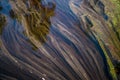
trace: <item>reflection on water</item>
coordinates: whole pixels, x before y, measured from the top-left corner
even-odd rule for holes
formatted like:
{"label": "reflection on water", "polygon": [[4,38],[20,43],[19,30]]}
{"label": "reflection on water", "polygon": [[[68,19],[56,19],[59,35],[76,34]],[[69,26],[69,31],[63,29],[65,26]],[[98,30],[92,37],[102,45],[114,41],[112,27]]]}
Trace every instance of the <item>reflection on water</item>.
{"label": "reflection on water", "polygon": [[[3,80],[60,80],[117,80],[116,74],[114,69],[113,62],[114,61],[117,63],[115,68],[118,75],[119,73],[119,61],[120,57],[118,51],[119,53],[119,42],[116,46],[118,40],[113,31],[108,25],[109,19],[104,9],[105,5],[101,1],[97,0],[90,0],[92,1],[84,0],[0,0],[0,57],[0,79]],[[112,36],[110,32],[113,32]]]}

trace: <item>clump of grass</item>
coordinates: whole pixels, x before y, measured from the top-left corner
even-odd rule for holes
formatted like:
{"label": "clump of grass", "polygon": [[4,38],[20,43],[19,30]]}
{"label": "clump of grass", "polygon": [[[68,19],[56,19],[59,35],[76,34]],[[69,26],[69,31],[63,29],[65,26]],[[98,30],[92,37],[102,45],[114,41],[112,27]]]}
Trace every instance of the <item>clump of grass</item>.
{"label": "clump of grass", "polygon": [[4,15],[0,14],[0,36],[2,33],[3,29],[6,22],[6,19]]}

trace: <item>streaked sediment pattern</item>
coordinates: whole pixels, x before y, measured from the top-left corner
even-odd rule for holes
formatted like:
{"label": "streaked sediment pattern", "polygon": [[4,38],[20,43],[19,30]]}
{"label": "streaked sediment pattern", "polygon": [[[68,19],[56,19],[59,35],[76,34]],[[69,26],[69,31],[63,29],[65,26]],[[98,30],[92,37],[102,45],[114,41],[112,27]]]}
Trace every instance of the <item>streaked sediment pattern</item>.
{"label": "streaked sediment pattern", "polygon": [[[0,0],[0,80],[119,80],[120,74],[120,29],[119,25],[120,17],[119,15],[120,11],[120,2],[116,0]],[[113,5],[115,6],[108,6]]]}

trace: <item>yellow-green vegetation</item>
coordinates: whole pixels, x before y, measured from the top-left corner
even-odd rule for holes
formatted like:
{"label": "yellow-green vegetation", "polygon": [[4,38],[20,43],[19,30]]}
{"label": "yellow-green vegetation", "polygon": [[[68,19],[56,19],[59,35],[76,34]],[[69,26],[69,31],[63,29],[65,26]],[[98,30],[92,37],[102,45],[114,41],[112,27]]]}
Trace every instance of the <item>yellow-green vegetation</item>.
{"label": "yellow-green vegetation", "polygon": [[94,33],[93,33],[98,41],[100,46],[102,49],[106,58],[108,64],[109,70],[110,73],[113,79],[113,80],[117,80],[117,77],[114,66],[109,56],[108,57],[108,53],[105,47],[105,45],[103,41],[99,38],[99,36]]}
{"label": "yellow-green vegetation", "polygon": [[[120,22],[119,24],[120,20],[120,0],[102,0],[103,4],[104,2],[105,8],[105,12],[109,17],[108,24],[107,22],[108,26],[107,24],[108,27],[107,28],[109,32],[109,39],[111,40],[109,40],[111,44],[110,43],[108,49],[109,47],[109,49],[113,58],[112,58],[107,54],[109,53],[105,51],[107,51],[105,48],[106,44],[105,46],[106,43],[104,41],[102,42],[98,36],[98,39],[99,43],[103,51],[107,61],[109,67],[110,73],[113,78],[113,80],[117,80],[117,74],[119,73],[117,73],[119,69],[118,68],[118,64],[116,68],[116,66],[115,62],[113,66],[113,60],[120,60],[120,43],[119,45],[120,41]],[[113,55],[114,55],[116,56],[113,57]]]}
{"label": "yellow-green vegetation", "polygon": [[[116,48],[119,51],[114,54],[117,54],[120,57],[120,44],[119,43],[120,43],[120,0],[109,0],[109,1],[104,1],[105,6],[106,5],[106,10],[105,11],[106,11],[106,14],[109,16],[111,21],[112,21],[113,24],[112,25],[109,23],[109,26],[112,26],[114,31],[115,31],[116,35],[113,36],[114,43],[115,45],[114,46],[116,46]],[[118,74],[119,71],[118,70],[120,70],[120,68],[118,67],[118,65],[115,63],[115,69],[117,73]],[[116,39],[114,37],[116,37],[117,36],[118,39]],[[117,68],[116,65],[117,65]],[[120,60],[120,59],[119,59]],[[119,69],[118,68],[119,68]],[[120,73],[119,74],[120,74]]]}
{"label": "yellow-green vegetation", "polygon": [[119,24],[120,20],[120,0],[108,0],[110,1],[105,1],[106,9],[107,10],[105,10],[107,15],[110,17],[113,24],[112,27],[113,25],[114,30],[116,33],[116,35],[120,42],[120,27],[119,29],[120,25],[120,22]]}
{"label": "yellow-green vegetation", "polygon": [[4,15],[0,14],[0,35],[1,35],[5,24],[6,20]]}
{"label": "yellow-green vegetation", "polygon": [[[93,21],[90,22],[93,24],[93,27],[91,27],[92,32],[99,43],[99,44],[102,49],[104,54],[109,68],[109,72],[111,75],[113,79],[113,80],[117,80],[117,75],[114,67],[112,58],[110,58],[114,56],[114,58],[118,59],[120,59],[115,56],[118,56],[119,53],[115,53],[118,51],[113,49],[114,48],[120,49],[118,47],[120,46],[116,46],[117,44],[113,42],[117,39],[115,39],[116,38],[116,35],[112,35],[113,36],[112,37],[111,39],[111,37],[111,36],[108,35],[111,35],[111,33],[109,32],[113,32],[114,33],[109,26],[108,26],[106,21],[105,23],[105,20],[100,17],[99,18],[99,19],[94,18],[94,17],[89,15],[88,18]],[[112,38],[115,38],[113,40]],[[102,27],[103,26],[105,27]],[[111,55],[113,56],[110,56]]]}

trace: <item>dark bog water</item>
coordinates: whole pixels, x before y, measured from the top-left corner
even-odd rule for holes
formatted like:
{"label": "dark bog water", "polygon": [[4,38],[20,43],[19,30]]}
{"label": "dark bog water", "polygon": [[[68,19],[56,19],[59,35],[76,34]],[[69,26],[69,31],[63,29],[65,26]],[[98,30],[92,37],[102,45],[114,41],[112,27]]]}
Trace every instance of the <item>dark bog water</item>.
{"label": "dark bog water", "polygon": [[[105,27],[105,23],[103,22],[107,20],[107,15],[105,15],[104,11],[104,7],[98,7],[100,11],[98,12],[95,11],[87,0],[0,0],[0,4],[1,8],[0,13],[2,17],[1,18],[2,23],[0,23],[1,34],[0,37],[0,80],[109,80],[111,79],[107,62],[106,57],[103,52],[103,51],[98,42],[98,38],[97,40],[94,33],[94,28],[95,26],[99,26],[96,28],[102,30],[101,27]],[[106,35],[104,35],[103,40],[107,39]],[[108,33],[105,30],[106,34]],[[92,23],[95,22],[95,24]]]}

